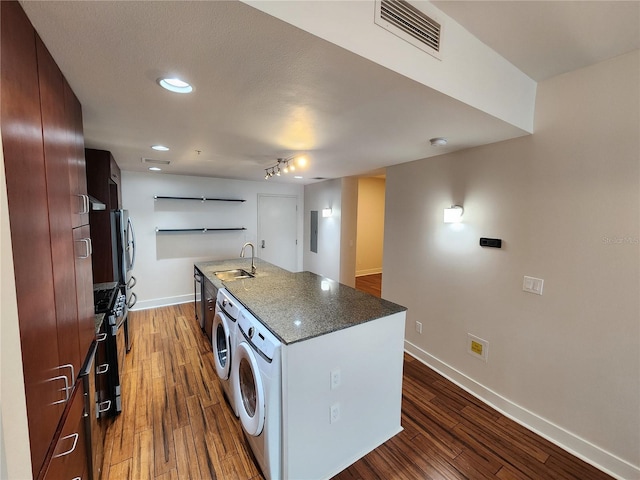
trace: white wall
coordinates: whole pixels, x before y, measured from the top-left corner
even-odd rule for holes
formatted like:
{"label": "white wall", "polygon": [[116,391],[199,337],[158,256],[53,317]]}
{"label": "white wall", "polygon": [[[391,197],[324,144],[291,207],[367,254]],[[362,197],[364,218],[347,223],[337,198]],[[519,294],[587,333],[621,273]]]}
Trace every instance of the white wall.
{"label": "white wall", "polygon": [[[339,281],[340,277],[341,214],[341,194],[342,182],[339,178],[305,186],[304,191],[304,239],[303,243],[304,253],[304,270],[308,271]],[[318,211],[318,253],[310,252],[310,211]],[[326,208],[332,208],[332,217],[322,218],[322,210]]]}
{"label": "white wall", "polygon": [[[138,297],[137,309],[190,301],[193,299],[193,264],[198,261],[215,260],[238,257],[243,243],[250,241],[256,244],[257,232],[257,195],[262,193],[271,194],[294,195],[299,198],[298,221],[298,238],[303,239],[303,186],[270,181],[256,182],[212,178],[122,171],[122,192],[124,208],[128,209],[134,223],[138,248],[134,274],[137,280],[134,290]],[[228,232],[156,234],[155,228],[246,227],[246,231]],[[155,196],[175,196],[246,199],[246,202],[205,202],[182,200],[153,200]],[[302,265],[302,242],[298,242],[298,267]],[[256,252],[259,257],[259,247]]]}
{"label": "white wall", "polygon": [[353,287],[355,287],[356,257],[357,226],[358,206],[358,177],[346,177],[342,179],[341,198],[341,221],[340,244],[340,283]]}
{"label": "white wall", "polygon": [[356,267],[356,276],[382,273],[383,259],[384,220],[385,210],[385,178],[362,178],[358,180],[357,238]]}
{"label": "white wall", "polygon": [[[640,478],[640,304],[640,144],[639,51],[609,61],[545,81],[538,86],[535,132],[532,136],[388,168],[387,182],[383,296],[408,307],[406,339],[409,351],[512,416],[609,471],[625,478]],[[467,353],[467,332],[489,341],[487,364]],[[453,203],[464,205],[464,222],[459,229],[442,223],[443,209]],[[543,296],[522,292],[523,275],[543,278]],[[478,243],[481,236],[503,238],[503,249],[481,248]],[[415,333],[415,321],[423,322],[423,334]]]}

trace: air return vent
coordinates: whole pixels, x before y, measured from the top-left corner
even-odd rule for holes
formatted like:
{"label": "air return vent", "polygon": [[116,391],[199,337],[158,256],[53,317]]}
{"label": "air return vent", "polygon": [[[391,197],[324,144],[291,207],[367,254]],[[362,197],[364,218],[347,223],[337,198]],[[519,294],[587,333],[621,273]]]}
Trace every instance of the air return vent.
{"label": "air return vent", "polygon": [[414,7],[404,0],[376,0],[376,6],[375,23],[408,42],[426,52],[439,59],[440,57],[440,46],[442,26],[440,22],[431,17]]}
{"label": "air return vent", "polygon": [[141,157],[142,163],[148,164],[159,165],[167,165],[171,164],[169,160],[159,160],[143,157],[142,158]]}

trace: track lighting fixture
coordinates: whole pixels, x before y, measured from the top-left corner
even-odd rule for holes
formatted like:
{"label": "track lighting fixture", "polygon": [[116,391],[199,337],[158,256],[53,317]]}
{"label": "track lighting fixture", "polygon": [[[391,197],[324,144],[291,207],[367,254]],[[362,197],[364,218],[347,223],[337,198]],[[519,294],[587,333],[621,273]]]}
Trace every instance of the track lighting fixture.
{"label": "track lighting fixture", "polygon": [[296,155],[286,158],[278,158],[277,163],[273,166],[265,169],[265,180],[267,180],[275,175],[276,176],[281,176],[281,172],[287,174],[296,170],[296,163],[302,166],[307,165],[307,160],[305,157]]}

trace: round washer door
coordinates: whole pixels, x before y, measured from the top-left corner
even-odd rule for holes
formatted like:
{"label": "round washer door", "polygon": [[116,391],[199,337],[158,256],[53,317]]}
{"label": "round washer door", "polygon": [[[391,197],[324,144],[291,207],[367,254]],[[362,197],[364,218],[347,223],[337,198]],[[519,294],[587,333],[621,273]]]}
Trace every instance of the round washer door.
{"label": "round washer door", "polygon": [[216,370],[218,377],[224,380],[228,380],[230,375],[231,367],[231,346],[230,331],[224,313],[220,312],[216,312],[213,323],[212,344]]}
{"label": "round washer door", "polygon": [[265,414],[265,394],[262,380],[255,355],[251,348],[247,342],[241,342],[236,351],[237,353],[235,367],[237,370],[234,379],[238,400],[238,413],[243,427],[247,434],[254,436],[258,436],[263,430]]}

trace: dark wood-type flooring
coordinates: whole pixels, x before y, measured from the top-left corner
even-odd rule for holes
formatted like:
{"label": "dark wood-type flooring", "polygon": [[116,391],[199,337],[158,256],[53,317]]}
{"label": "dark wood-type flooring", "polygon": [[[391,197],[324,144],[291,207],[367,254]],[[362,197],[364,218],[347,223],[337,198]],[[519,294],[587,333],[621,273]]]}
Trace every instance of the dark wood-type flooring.
{"label": "dark wood-type flooring", "polygon": [[[200,480],[209,479],[236,480],[263,479],[245,442],[240,424],[226,404],[217,380],[210,346],[195,319],[192,304],[174,306],[130,313],[133,349],[127,356],[122,377],[124,411],[111,424],[107,432],[103,480],[186,479]],[[403,431],[338,475],[335,480],[402,479],[411,480],[434,479],[570,479],[591,480],[611,478],[508,419],[454,385],[412,357],[405,355],[402,418]]]}

